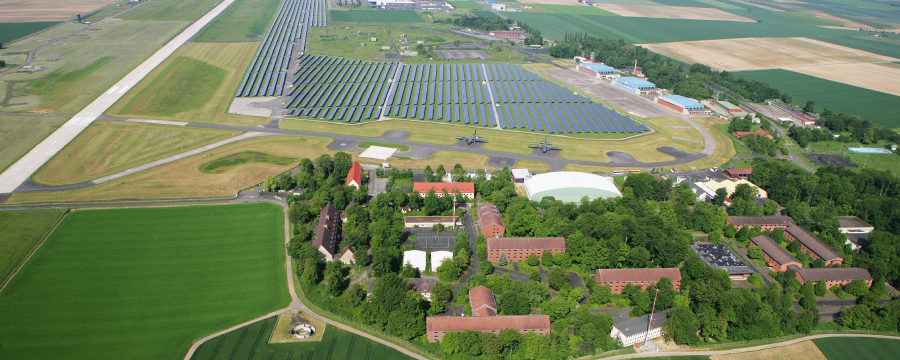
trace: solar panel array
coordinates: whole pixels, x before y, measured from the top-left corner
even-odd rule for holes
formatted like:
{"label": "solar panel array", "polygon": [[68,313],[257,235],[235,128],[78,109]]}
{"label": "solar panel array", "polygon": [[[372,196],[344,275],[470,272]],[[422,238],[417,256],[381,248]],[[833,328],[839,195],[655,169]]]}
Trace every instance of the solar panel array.
{"label": "solar panel array", "polygon": [[394,89],[388,96],[384,116],[399,118],[412,118],[422,120],[443,120],[447,122],[461,122],[465,124],[479,124],[483,126],[494,126],[498,123],[491,102],[490,91],[484,77],[484,68],[479,64],[454,64],[450,65],[402,65]]}
{"label": "solar panel array", "polygon": [[275,20],[270,27],[249,68],[239,85],[238,96],[269,96],[282,95],[284,85],[287,79],[287,71],[294,51],[295,41],[300,51],[305,51],[305,43],[308,26],[322,27],[327,25],[326,11],[327,6],[324,0],[284,0]]}
{"label": "solar panel array", "polygon": [[294,74],[293,88],[289,94],[290,100],[286,102],[285,108],[290,109],[288,115],[300,116],[331,121],[357,122],[361,120],[378,119],[381,115],[381,107],[391,84],[390,80],[394,75],[399,64],[395,62],[371,62],[302,54],[299,59],[299,65]]}

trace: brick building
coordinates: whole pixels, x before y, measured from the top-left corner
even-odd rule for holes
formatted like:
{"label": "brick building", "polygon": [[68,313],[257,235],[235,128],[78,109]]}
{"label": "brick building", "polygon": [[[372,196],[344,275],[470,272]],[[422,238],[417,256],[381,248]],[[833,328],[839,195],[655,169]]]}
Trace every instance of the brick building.
{"label": "brick building", "polygon": [[475,187],[473,182],[459,182],[455,183],[433,182],[415,182],[413,185],[414,190],[424,197],[430,190],[434,190],[437,196],[442,197],[444,193],[450,194],[454,194],[458,193],[466,197],[474,198],[475,192]]}
{"label": "brick building", "polygon": [[489,202],[483,202],[478,208],[477,213],[480,229],[483,235],[487,238],[498,237],[502,237],[505,232],[505,227],[501,216],[497,207]]}
{"label": "brick building", "polygon": [[771,231],[777,228],[781,228],[784,229],[790,226],[796,225],[790,217],[781,215],[773,215],[771,216],[729,216],[727,220],[727,224],[732,224],[739,230],[742,226],[759,227],[763,231]]}
{"label": "brick building", "polygon": [[829,247],[813,235],[801,227],[795,225],[785,228],[785,236],[788,240],[801,242],[801,250],[814,259],[822,259],[826,265],[840,265],[844,262],[844,257]]}
{"label": "brick building", "polygon": [[358,188],[362,185],[362,168],[360,164],[355,160],[352,164],[347,176],[347,181],[346,186],[352,186]]}
{"label": "brick building", "polygon": [[339,241],[340,231],[340,214],[330,201],[321,211],[318,224],[316,228],[316,234],[311,245],[323,254],[327,262],[333,260],[336,252],[336,247]]}
{"label": "brick building", "polygon": [[497,307],[494,296],[494,293],[490,290],[483,286],[479,286],[469,291],[469,299],[472,312],[472,316],[480,317],[481,316],[497,316]]}
{"label": "brick building", "polygon": [[640,287],[644,290],[651,285],[657,283],[661,278],[665,277],[671,279],[675,292],[680,290],[681,274],[679,268],[644,268],[642,269],[597,269],[595,278],[597,285],[610,285],[612,294],[621,294],[626,284],[630,283]]}
{"label": "brick building", "polygon": [[465,330],[471,330],[490,333],[497,334],[506,329],[512,328],[517,330],[521,333],[534,332],[540,335],[549,335],[551,331],[550,319],[548,315],[508,315],[506,316],[485,316],[481,317],[477,316],[468,317],[450,316],[430,317],[426,318],[427,338],[429,342],[439,342],[447,332],[459,332]]}
{"label": "brick building", "polygon": [[693,99],[677,95],[668,95],[666,96],[658,96],[655,100],[655,102],[686,115],[706,115],[711,112],[701,103]]}
{"label": "brick building", "polygon": [[549,251],[553,254],[565,252],[565,242],[563,237],[554,237],[550,238],[487,238],[487,251],[488,261],[493,262],[498,262],[502,253],[508,262],[516,262],[526,260],[529,255],[534,254],[541,258],[544,251]]}
{"label": "brick building", "polygon": [[750,168],[748,169],[724,169],[723,174],[733,179],[742,179],[747,180],[752,173],[754,169]]}
{"label": "brick building", "polygon": [[850,283],[855,280],[860,279],[865,280],[868,287],[872,285],[873,279],[867,270],[860,268],[807,268],[803,269],[796,269],[796,278],[802,283],[809,281],[819,282],[820,281],[825,281],[828,288],[835,285],[843,286]]}
{"label": "brick building", "polygon": [[798,268],[802,268],[802,263],[781,246],[768,237],[763,235],[759,235],[751,239],[749,244],[750,248],[756,247],[760,247],[767,261],[768,265],[776,271],[786,271],[790,265]]}

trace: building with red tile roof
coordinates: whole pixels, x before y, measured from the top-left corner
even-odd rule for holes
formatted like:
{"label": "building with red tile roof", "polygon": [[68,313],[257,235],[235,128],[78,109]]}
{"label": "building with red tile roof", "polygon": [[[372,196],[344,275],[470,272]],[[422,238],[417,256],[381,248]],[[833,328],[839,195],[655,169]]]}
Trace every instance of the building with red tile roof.
{"label": "building with red tile roof", "polygon": [[469,291],[469,299],[472,312],[472,316],[497,316],[497,308],[493,292],[485,287],[483,286],[479,286]]}
{"label": "building with red tile roof", "polygon": [[747,180],[754,170],[751,168],[749,169],[726,169],[723,171],[724,175],[734,179],[743,179]]}
{"label": "building with red tile roof", "polygon": [[498,207],[489,202],[484,202],[477,208],[477,213],[480,229],[483,235],[487,238],[498,237],[502,237],[505,232],[505,227],[501,216]]}
{"label": "building with red tile roof", "polygon": [[837,285],[842,286],[850,283],[855,280],[860,279],[864,280],[868,286],[872,286],[873,278],[867,270],[860,268],[806,268],[802,269],[795,269],[797,280],[804,284],[807,281],[815,281],[813,282],[825,281],[828,288]]}
{"label": "building with red tile roof", "polygon": [[795,225],[785,228],[785,236],[788,240],[801,242],[801,250],[814,259],[822,259],[826,265],[838,265],[843,264],[844,257],[825,244],[819,239],[801,227]]}
{"label": "building with red tile roof", "polygon": [[413,185],[413,189],[421,195],[423,196],[427,194],[429,190],[434,190],[437,196],[443,196],[444,193],[450,194],[454,194],[458,193],[467,197],[474,198],[475,192],[475,187],[473,182],[458,182],[454,183],[434,182],[415,182]]}
{"label": "building with red tile roof", "polygon": [[671,280],[675,291],[680,291],[681,275],[679,268],[641,268],[639,269],[597,269],[595,278],[597,285],[609,285],[613,294],[621,294],[626,284],[630,283],[644,290],[651,285],[657,283],[661,278],[665,277]]}
{"label": "building with red tile roof", "polygon": [[549,335],[551,331],[550,319],[548,315],[508,315],[506,316],[488,316],[482,317],[474,316],[470,317],[450,316],[430,317],[426,318],[427,338],[429,342],[437,342],[441,341],[447,332],[460,332],[466,330],[471,330],[490,333],[497,334],[506,329],[516,329],[521,333],[534,332],[540,335]]}
{"label": "building with red tile roof", "polygon": [[768,265],[776,271],[786,271],[790,265],[798,268],[802,268],[802,263],[792,255],[785,249],[768,237],[763,235],[759,235],[751,239],[749,244],[750,248],[756,247],[760,247],[767,261]]}
{"label": "building with red tile roof", "polygon": [[769,216],[729,216],[726,223],[734,225],[739,230],[742,226],[759,227],[761,231],[771,231],[777,228],[781,228],[784,229],[795,224],[793,220],[790,217],[782,215],[773,215]]}
{"label": "building with red tile roof", "polygon": [[362,185],[362,168],[360,164],[355,160],[352,164],[347,176],[347,181],[346,186],[352,186],[358,188]]}
{"label": "building with red tile roof", "polygon": [[486,242],[488,261],[494,262],[498,262],[502,253],[508,262],[516,262],[526,260],[529,255],[534,254],[541,258],[545,250],[553,254],[560,253],[565,253],[565,242],[563,237],[546,237],[544,238],[488,238]]}

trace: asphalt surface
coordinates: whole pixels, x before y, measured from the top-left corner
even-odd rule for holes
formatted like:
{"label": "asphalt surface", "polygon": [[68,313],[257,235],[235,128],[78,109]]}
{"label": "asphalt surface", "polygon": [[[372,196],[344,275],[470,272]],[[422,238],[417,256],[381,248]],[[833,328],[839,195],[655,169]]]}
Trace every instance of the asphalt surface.
{"label": "asphalt surface", "polygon": [[159,50],[137,67],[57,130],[40,143],[0,175],[0,194],[11,193],[28,180],[31,176],[35,172],[48,161],[128,91],[211,21],[236,0],[223,0],[222,2],[167,43]]}

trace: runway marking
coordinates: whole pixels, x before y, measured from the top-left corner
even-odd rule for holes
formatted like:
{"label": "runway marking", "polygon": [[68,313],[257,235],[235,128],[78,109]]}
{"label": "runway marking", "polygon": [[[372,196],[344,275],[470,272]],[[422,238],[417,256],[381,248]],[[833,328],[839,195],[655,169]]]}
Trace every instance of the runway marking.
{"label": "runway marking", "polygon": [[118,86],[114,86],[114,87],[110,89],[107,93],[110,94],[114,93],[119,87]]}

